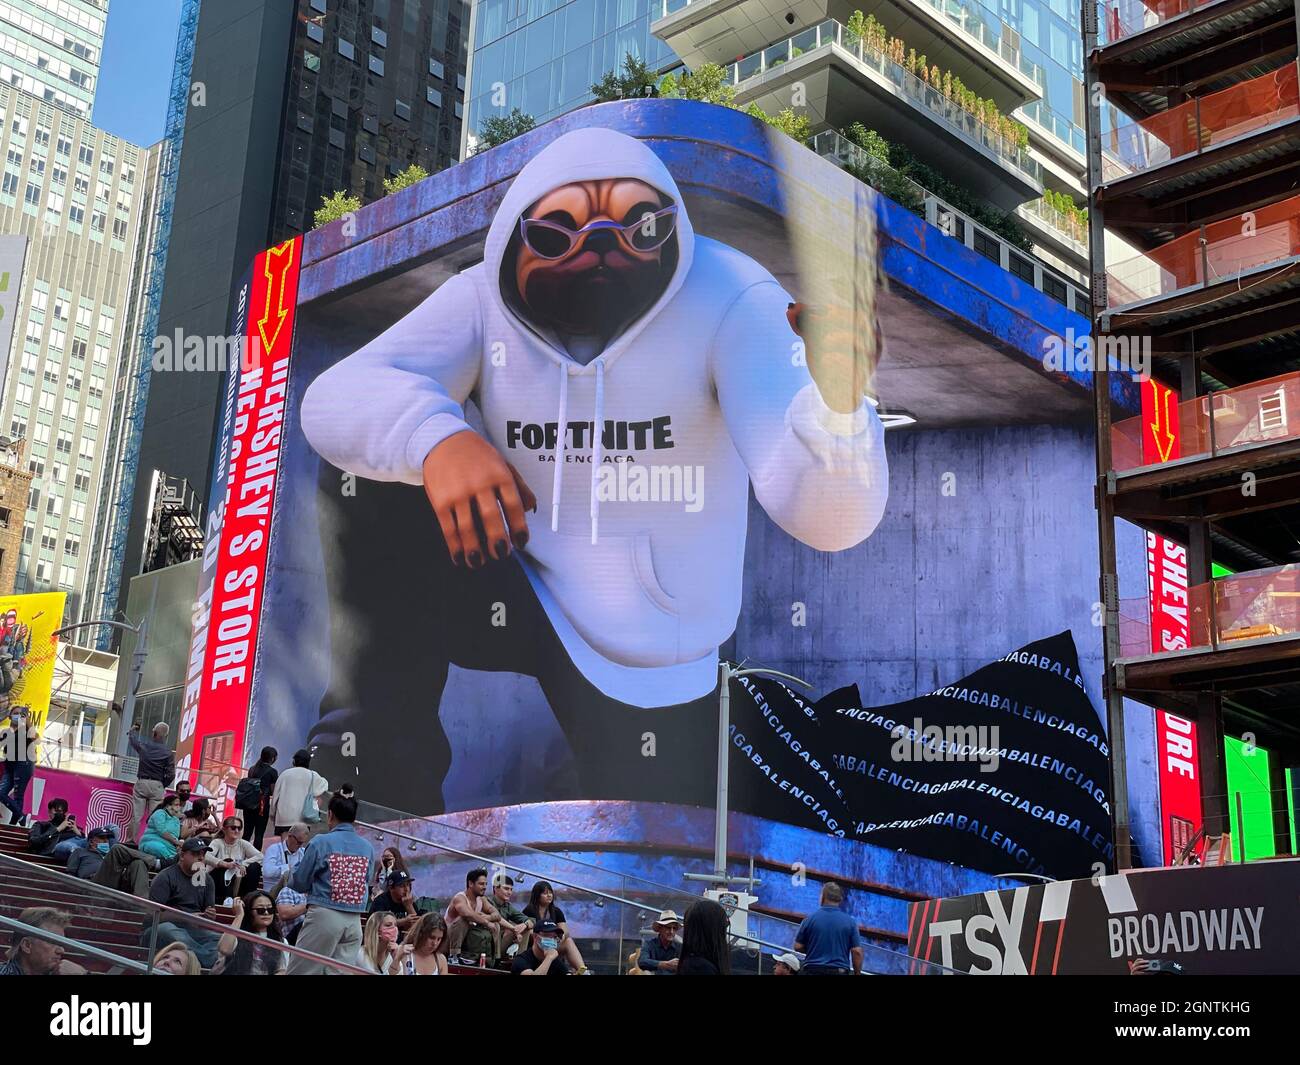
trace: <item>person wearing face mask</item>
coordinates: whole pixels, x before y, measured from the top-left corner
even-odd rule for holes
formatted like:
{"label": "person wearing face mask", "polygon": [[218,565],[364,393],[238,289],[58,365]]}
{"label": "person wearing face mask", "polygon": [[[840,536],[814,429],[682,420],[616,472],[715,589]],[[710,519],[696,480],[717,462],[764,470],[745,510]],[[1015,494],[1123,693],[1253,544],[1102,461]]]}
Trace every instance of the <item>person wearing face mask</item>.
{"label": "person wearing face mask", "polygon": [[400,964],[401,950],[398,943],[399,931],[395,915],[390,912],[374,912],[367,919],[356,962],[357,967],[382,975],[389,974],[392,967]]}
{"label": "person wearing face mask", "polygon": [[69,854],[66,870],[71,875],[108,887],[124,891],[143,898],[149,894],[149,870],[157,868],[158,860],[144,852],[114,841],[114,835],[107,825],[90,830],[87,836],[87,846]]}
{"label": "person wearing face mask", "polygon": [[0,752],[4,757],[3,771],[0,775],[0,801],[10,812],[12,819],[11,823],[20,827],[25,825],[26,817],[22,809],[25,792],[34,772],[35,746],[39,739],[36,728],[32,725],[27,707],[20,706],[9,709],[9,726],[0,730]]}
{"label": "person wearing face mask", "polygon": [[30,851],[35,854],[52,856],[65,859],[69,851],[77,848],[71,845],[82,841],[82,833],[74,816],[69,815],[69,805],[66,799],[54,798],[47,805],[47,820],[34,822],[28,833]]}
{"label": "person wearing face mask", "polygon": [[[287,966],[284,953],[269,946],[263,946],[227,933],[222,935],[218,943],[218,959],[213,968],[213,975],[283,975]],[[233,923],[242,930],[275,943],[284,943],[274,901],[269,894],[257,889],[233,901]]]}
{"label": "person wearing face mask", "polygon": [[534,928],[530,947],[516,956],[511,968],[511,975],[570,975],[571,969],[559,955],[566,936],[556,923],[549,921],[541,921]]}

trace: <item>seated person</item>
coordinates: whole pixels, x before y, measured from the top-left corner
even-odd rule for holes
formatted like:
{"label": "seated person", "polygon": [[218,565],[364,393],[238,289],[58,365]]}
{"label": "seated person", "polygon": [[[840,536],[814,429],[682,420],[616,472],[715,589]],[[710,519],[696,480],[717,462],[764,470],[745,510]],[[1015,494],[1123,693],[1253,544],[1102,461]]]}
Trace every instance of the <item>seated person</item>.
{"label": "seated person", "polygon": [[366,921],[356,963],[357,967],[376,974],[385,975],[390,973],[397,974],[401,965],[401,952],[398,944],[399,932],[395,917],[390,911],[371,912]]}
{"label": "seated person", "polygon": [[500,955],[499,936],[500,917],[485,899],[487,888],[487,870],[481,867],[470,870],[466,878],[466,889],[456,894],[448,905],[444,918],[447,928],[447,953],[449,957],[463,956],[468,964],[475,964],[482,953],[493,959]]}
{"label": "seated person", "polygon": [[370,914],[387,912],[394,914],[399,932],[403,935],[422,918],[414,905],[411,876],[405,870],[397,870],[388,875],[386,891],[372,900],[369,910]]}
{"label": "seated person", "polygon": [[182,841],[182,824],[180,815],[181,801],[177,795],[167,796],[149,818],[146,829],[139,842],[139,849],[165,863],[175,860]]}
{"label": "seated person", "polygon": [[[68,851],[67,845],[79,842],[84,836],[75,818],[68,813],[69,805],[66,799],[54,798],[47,803],[47,820],[34,822],[29,829],[29,850],[36,855],[52,855],[59,858],[65,858]],[[62,852],[55,851],[62,846]]]}
{"label": "seated person", "polygon": [[182,816],[188,815],[192,807],[192,790],[188,780],[183,779],[176,784],[175,793],[181,801],[181,812]]}
{"label": "seated person", "polygon": [[217,881],[217,896],[225,901],[224,905],[232,905],[235,899],[240,898],[243,886],[256,887],[260,884],[262,854],[250,841],[242,838],[243,820],[240,816],[231,816],[223,821],[220,835],[211,841],[205,860],[210,875]]}
{"label": "seated person", "polygon": [[550,921],[537,922],[532,931],[530,945],[516,955],[511,968],[511,975],[569,975],[571,971],[560,955],[563,940],[567,938],[558,925]]}
{"label": "seated person", "polygon": [[274,896],[281,881],[286,885],[293,871],[303,858],[310,833],[308,826],[303,822],[294,825],[278,840],[267,847],[262,863],[262,871],[263,877],[262,888]]}
{"label": "seated person", "polygon": [[502,871],[494,878],[493,893],[488,901],[501,919],[498,925],[500,947],[503,954],[497,956],[509,956],[527,945],[529,932],[534,922],[528,917],[513,903],[514,880]]}
{"label": "seated person", "polygon": [[213,975],[283,975],[288,964],[284,953],[271,945],[284,942],[274,902],[266,892],[257,889],[233,901],[233,926],[267,941],[266,946],[226,933],[221,935],[218,942],[218,958],[213,967]]}
{"label": "seated person", "polygon": [[[212,878],[205,875],[195,876],[196,871],[205,867],[204,858],[209,844],[201,838],[196,836],[185,840],[180,849],[176,863],[166,867],[154,878],[149,890],[149,897],[152,901],[188,914],[211,919],[215,917],[215,886]],[[205,968],[211,968],[218,956],[219,932],[193,924],[169,921],[158,925],[158,944],[177,942],[191,950]],[[143,935],[148,936],[150,926],[146,923]]]}
{"label": "seated person", "polygon": [[561,950],[569,966],[579,973],[584,972],[586,967],[576,944],[570,935],[564,913],[555,902],[554,888],[547,881],[538,881],[533,887],[528,905],[524,908],[523,913],[538,923],[545,921],[553,923],[564,933],[561,943]]}
{"label": "seated person", "polygon": [[191,801],[188,813],[183,813],[181,829],[181,839],[187,839],[194,835],[210,841],[219,835],[221,830],[212,809],[210,801],[205,798],[196,798]]}
{"label": "seated person", "polygon": [[643,943],[638,962],[638,968],[655,975],[675,975],[681,952],[681,944],[680,935],[683,923],[674,910],[669,909],[661,912],[659,919],[652,924],[652,930],[657,934]]}
{"label": "seated person", "polygon": [[[6,963],[0,966],[0,975],[84,975],[86,971],[83,967],[65,958],[65,947],[61,944],[15,930]],[[27,926],[67,938],[67,928],[73,919],[72,915],[53,908],[54,907],[30,907],[18,913],[17,920]]]}
{"label": "seated person", "polygon": [[389,971],[390,975],[446,975],[448,970],[446,956],[439,951],[447,929],[442,916],[436,913],[426,913],[420,917],[400,948]]}
{"label": "seated person", "polygon": [[149,894],[149,871],[158,868],[159,859],[135,848],[114,842],[113,834],[106,825],[91,830],[87,837],[87,848],[73,851],[68,857],[66,871],[73,876],[144,898]]}

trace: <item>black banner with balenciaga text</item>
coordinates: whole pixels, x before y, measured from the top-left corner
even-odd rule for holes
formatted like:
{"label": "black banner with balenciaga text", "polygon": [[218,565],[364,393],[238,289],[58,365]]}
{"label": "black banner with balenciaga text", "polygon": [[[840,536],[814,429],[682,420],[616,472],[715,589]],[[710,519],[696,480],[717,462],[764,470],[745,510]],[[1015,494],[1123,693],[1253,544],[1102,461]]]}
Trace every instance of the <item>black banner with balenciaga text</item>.
{"label": "black banner with balenciaga text", "polygon": [[775,680],[750,676],[732,681],[732,787],[735,808],[857,840],[994,873],[1025,873],[1060,878],[1094,875],[1108,867],[1113,856],[1109,813],[1107,745],[1100,720],[1084,688],[1073,638],[1068,631],[1023,647],[954,683],[906,702],[882,707],[863,707],[856,685],[842,688],[812,702]]}

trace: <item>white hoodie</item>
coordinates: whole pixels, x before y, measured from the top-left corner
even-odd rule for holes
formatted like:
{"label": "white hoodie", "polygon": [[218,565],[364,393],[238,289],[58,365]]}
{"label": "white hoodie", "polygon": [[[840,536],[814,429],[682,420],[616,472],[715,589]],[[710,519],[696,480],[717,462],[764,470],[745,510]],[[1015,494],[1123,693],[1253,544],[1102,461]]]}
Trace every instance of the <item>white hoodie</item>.
{"label": "white hoodie", "polygon": [[[850,415],[828,409],[813,383],[785,314],[791,298],[764,267],[727,245],[694,234],[676,183],[658,157],[639,140],[608,129],[590,128],[563,134],[528,163],[512,183],[488,231],[484,262],[447,281],[413,311],[373,341],[320,375],[302,399],[302,425],[309,442],[330,464],[367,478],[420,485],[426,455],[448,436],[469,430],[463,404],[472,397],[482,412],[486,438],[519,470],[540,504],[520,561],[574,663],[605,695],[642,708],[671,705],[707,695],[716,682],[718,646],[733,633],[740,610],[749,482],[765,511],[789,534],[820,551],[852,548],[876,529],[888,495],[882,424],[869,404]],[[618,177],[639,178],[677,203],[678,264],[659,301],[585,366],[518,316],[499,291],[502,258],[522,213],[545,193],[570,182]],[[702,505],[690,511],[681,500],[610,499],[610,485],[598,492],[596,471],[625,462],[703,471]],[[607,426],[593,454],[591,423]],[[547,423],[569,425],[569,433],[545,432]]]}

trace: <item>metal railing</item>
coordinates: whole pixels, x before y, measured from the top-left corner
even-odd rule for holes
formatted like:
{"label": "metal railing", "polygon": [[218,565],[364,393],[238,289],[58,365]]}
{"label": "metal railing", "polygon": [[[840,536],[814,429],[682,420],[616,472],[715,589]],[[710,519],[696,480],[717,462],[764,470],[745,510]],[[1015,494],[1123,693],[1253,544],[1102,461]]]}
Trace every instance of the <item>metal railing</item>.
{"label": "metal railing", "polygon": [[[357,825],[373,835],[376,843],[399,839],[415,854],[430,868],[416,870],[413,876],[435,876],[452,864],[458,877],[471,867],[488,869],[490,884],[500,872],[516,875],[521,884],[527,880],[544,881],[569,893],[560,902],[565,913],[571,936],[591,943],[617,942],[613,959],[603,954],[583,959],[594,973],[622,974],[628,971],[630,955],[651,932],[647,926],[669,903],[696,902],[700,897],[667,887],[662,895],[645,894],[639,899],[627,897],[647,882],[619,873],[606,873],[607,888],[589,886],[549,872],[543,863],[534,860],[526,866],[508,851],[498,854],[486,848],[477,851],[423,838],[389,824],[379,824],[358,820]],[[793,935],[798,926],[750,912],[749,920],[770,921],[793,930],[783,942],[760,934],[733,931],[730,937],[733,949],[749,955],[758,972],[774,953],[793,952]],[[915,959],[903,953],[864,943],[864,972],[901,974],[911,970],[927,974],[953,972],[936,963]],[[555,857],[547,852],[532,852],[546,860]],[[511,844],[507,850],[523,850]]]}
{"label": "metal railing", "polygon": [[1218,222],[1203,224],[1146,254],[1139,253],[1107,267],[1107,303],[1113,308],[1194,288],[1212,285],[1245,272],[1300,255],[1300,195],[1252,211],[1249,229],[1237,215]]}
{"label": "metal railing", "polygon": [[1103,180],[1107,182],[1207,151],[1228,141],[1296,117],[1300,112],[1296,62],[1289,62],[1275,70],[1207,95],[1199,96],[1167,110],[1110,129],[1103,134]]}
{"label": "metal railing", "polygon": [[1163,24],[1173,19],[1214,4],[1219,0],[1103,0],[1098,4],[1099,24],[1098,39],[1101,44],[1113,44],[1128,37]]}
{"label": "metal railing", "polygon": [[899,91],[905,99],[962,138],[980,146],[1036,184],[1041,184],[1041,165],[1017,142],[997,130],[944,94],[941,88],[924,81],[863,38],[857,36],[836,20],[829,19],[731,63],[725,69],[728,81],[739,89],[748,81],[818,48],[836,46],[882,77]]}
{"label": "metal railing", "polygon": [[[93,926],[96,921],[138,921],[140,930],[135,948],[146,948],[146,961],[134,963],[144,972],[153,972],[154,961],[164,942],[160,937],[160,927],[167,924],[180,929],[190,938],[211,943],[214,952],[221,937],[227,936],[263,950],[271,950],[286,957],[300,957],[342,974],[369,975],[364,969],[341,963],[289,944],[271,940],[206,917],[177,910],[159,903],[8,855],[0,854],[0,903],[19,910],[9,899],[18,881],[35,885],[41,896],[41,904],[68,912],[74,919],[81,917]],[[131,960],[81,940],[72,940],[72,947],[98,957],[107,954],[124,964]]]}

